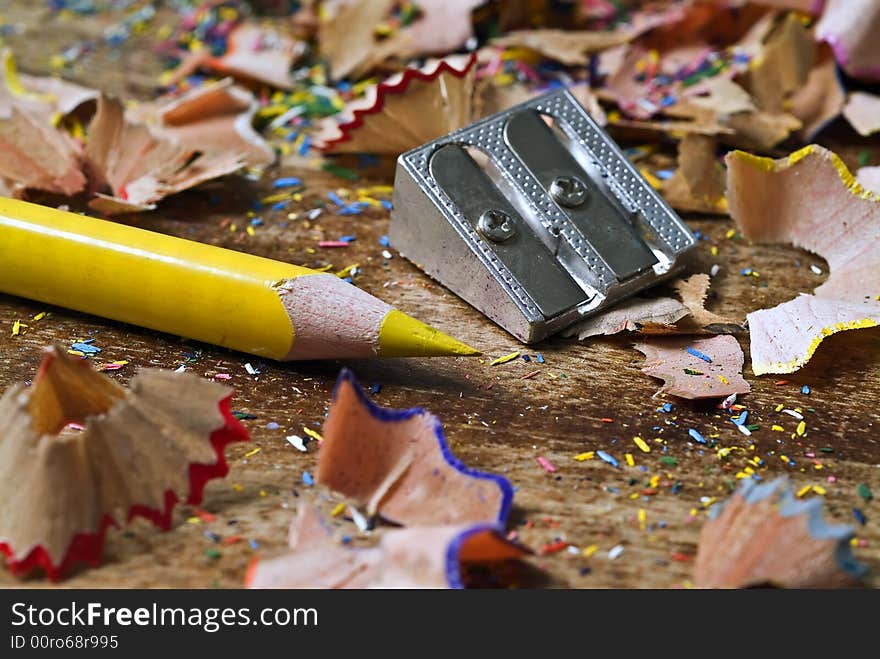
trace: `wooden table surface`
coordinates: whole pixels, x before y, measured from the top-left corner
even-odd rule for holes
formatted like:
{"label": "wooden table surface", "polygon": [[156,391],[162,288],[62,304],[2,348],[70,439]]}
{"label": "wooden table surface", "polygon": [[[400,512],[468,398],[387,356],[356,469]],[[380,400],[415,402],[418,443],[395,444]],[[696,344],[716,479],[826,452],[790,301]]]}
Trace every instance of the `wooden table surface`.
{"label": "wooden table surface", "polygon": [[[716,438],[719,447],[747,447],[747,440],[714,405],[653,397],[660,383],[639,372],[642,359],[628,335],[582,343],[558,337],[526,348],[397,255],[385,261],[378,239],[387,232],[388,212],[373,210],[348,218],[326,211],[315,223],[288,219],[287,212],[260,212],[263,223],[251,237],[244,231],[252,201],[269,192],[273,177],[299,175],[308,183],[304,200],[288,211],[310,210],[330,190],[362,185],[287,164],[267,172],[261,183],[231,177],[164,201],[157,211],[130,220],[139,226],[311,267],[361,265],[356,284],[399,308],[485,351],[484,357],[281,364],[7,296],[0,296],[0,387],[32,378],[46,344],[93,337],[101,361],[130,360],[114,377],[124,382],[141,366],[175,368],[195,354],[187,368],[206,377],[228,372],[236,392],[233,408],[257,417],[245,422],[254,443],[229,446],[229,477],[209,484],[202,508],[216,516],[216,521],[192,523],[192,508],[179,507],[174,528],[165,534],[140,521],[108,534],[103,567],[77,570],[61,587],[239,587],[257,545],[262,556],[282,550],[297,502],[315,502],[328,512],[339,498],[302,484],[301,473],[316,468],[315,445],[304,455],[285,442],[286,435],[321,426],[335,378],[343,366],[351,367],[364,385],[382,385],[375,401],[391,407],[422,406],[440,415],[453,452],[471,467],[503,474],[517,487],[510,525],[535,550],[561,538],[580,549],[597,545],[592,557],[566,552],[531,557],[529,567],[504,577],[515,586],[661,588],[687,586],[707,500],[727,497],[747,454],[734,451],[727,460],[688,440],[689,427]],[[861,482],[880,494],[880,328],[846,333],[826,340],[806,369],[783,379],[744,372],[754,391],[741,399],[760,428],[751,438],[767,464],[763,478],[788,474],[796,487],[824,485],[828,518],[855,525],[863,545],[854,554],[873,569],[868,584],[877,585],[880,568],[880,502],[864,502],[856,492]],[[742,321],[748,311],[775,305],[821,283],[808,266],[827,268],[820,258],[792,248],[759,246],[725,235],[732,226],[730,219],[688,219],[689,226],[703,234],[694,271],[706,272],[714,262],[722,266],[712,285],[717,297],[709,309]],[[106,17],[63,18],[45,12],[42,3],[5,2],[4,20],[26,25],[26,33],[6,38],[24,72],[50,73],[49,58],[64,48],[101,33]],[[129,40],[116,55],[101,45],[64,76],[130,98],[151,98],[161,67],[149,50],[149,33]],[[779,405],[806,408],[807,434],[793,440],[795,419],[773,410]],[[516,361],[491,368],[490,360],[513,351],[543,355],[547,363]],[[601,448],[621,461],[619,469],[599,460],[575,462],[573,455]],[[640,453],[631,440],[635,436],[665,439],[665,452]],[[347,250],[317,249],[318,240],[358,235]],[[19,580],[0,570],[0,586],[50,586],[42,578]],[[241,537],[239,543],[215,545],[208,533]],[[640,494],[654,475],[660,476],[656,496]],[[11,326],[17,319],[29,325],[22,335],[11,337]],[[536,462],[542,455],[559,469],[551,475]],[[862,509],[868,524],[857,526],[852,508]],[[607,553],[618,544],[625,550],[613,561]],[[636,467],[625,466],[624,454],[634,454]],[[674,406],[668,415],[657,411],[665,401]],[[753,268],[760,277],[741,276],[742,268]],[[248,361],[261,372],[253,377],[244,368]],[[52,314],[37,322],[29,319],[43,310]],[[778,455],[793,457],[796,467],[786,466]],[[663,455],[675,458],[675,466],[660,463]],[[639,525],[639,510],[645,510],[646,527]],[[812,452],[821,463],[820,470],[806,454]],[[390,184],[390,178],[377,177],[370,182]],[[748,356],[747,335],[739,338]],[[778,422],[786,433],[769,430]]]}

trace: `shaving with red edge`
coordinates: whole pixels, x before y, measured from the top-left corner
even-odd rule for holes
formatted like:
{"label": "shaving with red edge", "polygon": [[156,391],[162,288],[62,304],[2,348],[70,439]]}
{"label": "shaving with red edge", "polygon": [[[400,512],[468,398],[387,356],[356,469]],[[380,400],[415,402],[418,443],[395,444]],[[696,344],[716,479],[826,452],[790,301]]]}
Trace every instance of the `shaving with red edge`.
{"label": "shaving with red edge", "polygon": [[172,526],[172,511],[177,501],[199,504],[207,481],[224,476],[228,470],[223,451],[230,442],[249,440],[247,431],[230,412],[231,393],[226,387],[191,376],[152,369],[141,369],[127,390],[58,347],[48,349],[32,387],[14,386],[0,398],[0,480],[5,489],[0,497],[0,549],[12,574],[22,575],[40,567],[51,580],[62,579],[78,562],[94,567],[100,564],[106,529],[142,516],[164,531]]}
{"label": "shaving with red edge", "polygon": [[470,123],[473,118],[473,83],[477,57],[473,56],[452,56],[428,64],[421,68],[407,68],[404,72],[368,89],[364,98],[352,101],[342,113],[347,119],[340,123],[336,117],[324,120],[321,134],[315,141],[327,153],[372,153],[388,155],[397,155]]}

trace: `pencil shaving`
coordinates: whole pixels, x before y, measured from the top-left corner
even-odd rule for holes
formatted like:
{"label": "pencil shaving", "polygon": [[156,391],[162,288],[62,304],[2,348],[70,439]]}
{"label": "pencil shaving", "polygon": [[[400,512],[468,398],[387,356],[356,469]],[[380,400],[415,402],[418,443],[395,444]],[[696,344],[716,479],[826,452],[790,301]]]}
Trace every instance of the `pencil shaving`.
{"label": "pencil shaving", "polygon": [[219,56],[213,55],[207,50],[202,50],[192,53],[184,59],[168,80],[169,84],[176,84],[199,70],[204,70],[228,75],[245,82],[261,83],[282,89],[290,89],[294,84],[289,70],[304,52],[305,44],[299,42],[287,35],[251,22],[243,22],[236,26],[228,35],[225,53]]}
{"label": "pencil shaving", "polygon": [[128,109],[125,115],[132,120],[148,124],[161,134],[167,136],[192,152],[203,152],[209,154],[231,153],[240,157],[246,167],[261,167],[271,164],[275,157],[272,147],[254,130],[252,123],[258,104],[254,96],[245,89],[235,84],[230,77],[192,89],[180,96],[171,95]]}
{"label": "pencil shaving", "polygon": [[291,526],[291,536],[297,539],[290,552],[279,557],[255,562],[248,571],[245,584],[251,588],[396,588],[440,589],[465,587],[461,566],[468,564],[488,564],[519,558],[528,554],[528,550],[503,538],[500,527],[491,524],[430,526],[383,530],[378,545],[371,547],[352,547],[341,544],[316,510],[308,506],[301,506]]}
{"label": "pencil shaving", "polygon": [[701,588],[743,588],[759,586],[790,588],[823,588],[853,585],[867,570],[853,558],[848,543],[855,534],[851,526],[829,526],[823,519],[823,501],[821,497],[804,500],[796,500],[786,479],[779,478],[762,485],[748,478],[725,504],[713,507],[700,535],[694,569],[694,584]]}
{"label": "pencil shaving", "polygon": [[412,21],[389,34],[387,28],[387,21],[395,6],[394,0],[372,0],[368,2],[346,0],[328,4],[319,27],[318,40],[321,56],[328,60],[330,71],[334,79],[341,79],[354,74],[363,75],[392,57],[407,58],[453,52],[465,45],[474,35],[470,12],[477,6],[485,4],[486,0],[422,0],[417,4],[418,10]]}
{"label": "pencil shaving", "polygon": [[110,379],[91,370],[87,362],[69,357],[62,348],[48,349],[32,387],[13,386],[0,400],[0,480],[7,488],[0,500],[0,551],[6,555],[9,569],[16,575],[41,567],[50,579],[57,580],[78,562],[97,567],[101,559],[106,528],[143,516],[165,531],[172,525],[172,509],[177,502],[200,503],[206,481],[227,474],[223,448],[230,442],[248,440],[247,432],[229,412],[231,394],[227,388],[191,376],[146,368],[137,374],[127,391]]}
{"label": "pencil shaving", "polygon": [[[750,329],[752,366],[755,374],[795,372],[808,362],[825,337],[841,331],[871,327],[880,324],[880,264],[877,243],[880,238],[880,205],[876,197],[862,188],[834,153],[812,144],[784,159],[772,160],[738,152],[728,153],[728,197],[732,216],[746,238],[765,243],[789,243],[820,255],[829,263],[830,277],[810,295],[803,295],[773,308],[752,312],[747,317]],[[805,190],[802,181],[810,181],[810,186]]]}
{"label": "pencil shaving", "polygon": [[724,397],[734,394],[742,394],[750,392],[750,386],[741,375],[744,359],[743,353],[735,337],[729,336],[716,336],[711,338],[695,339],[658,337],[636,343],[634,347],[645,355],[645,364],[642,369],[643,373],[664,380],[664,385],[656,394],[669,394],[687,399],[696,399]]}
{"label": "pencil shaving", "polygon": [[[81,170],[82,147],[68,135],[56,129],[52,118],[64,114],[61,110],[77,107],[85,98],[74,91],[72,96],[59,101],[57,96],[50,96],[47,91],[37,91],[41,88],[48,90],[51,86],[28,79],[27,87],[18,75],[9,51],[1,51],[0,56],[5,65],[0,69],[0,175],[7,193],[20,198],[28,189],[71,195],[83,190],[87,182]],[[57,83],[56,94],[69,89],[62,83]]]}
{"label": "pencil shaving", "polygon": [[504,521],[509,513],[513,493],[510,483],[501,476],[479,472],[467,467],[451,455],[438,418],[420,408],[397,410],[382,408],[372,403],[356,383],[352,374],[345,369],[338,379],[333,401],[324,426],[323,437],[318,457],[317,481],[366,508],[369,515],[378,514],[392,522],[405,525],[433,525]]}
{"label": "pencil shaving", "polygon": [[853,128],[862,136],[869,136],[880,131],[880,96],[864,92],[851,92],[842,111],[844,116]]}
{"label": "pencil shaving", "polygon": [[476,57],[447,57],[419,69],[411,68],[367,90],[365,97],[349,104],[343,114],[348,118],[341,123],[335,118],[323,120],[323,134],[315,141],[327,153],[371,153],[395,156],[470,123],[474,116],[473,89]]}
{"label": "pencil shaving", "polygon": [[853,77],[873,81],[880,79],[880,44],[876,37],[880,24],[880,6],[872,0],[826,0],[825,8],[820,19],[815,28],[816,40],[827,42],[834,52],[835,58],[843,70]]}
{"label": "pencil shaving", "polygon": [[220,150],[203,152],[187,147],[171,137],[155,130],[145,124],[137,123],[126,118],[122,105],[118,100],[103,97],[99,100],[97,113],[89,128],[86,153],[90,171],[98,187],[110,188],[111,195],[99,192],[90,203],[90,207],[110,215],[151,210],[159,200],[169,195],[193,187],[198,184],[239,170],[245,165],[245,158],[239,153]]}
{"label": "pencil shaving", "polygon": [[715,214],[727,214],[727,203],[725,197],[725,175],[716,155],[717,143],[712,137],[688,133],[679,143],[678,168],[673,176],[664,183],[662,190],[663,196],[670,205],[676,210]]}

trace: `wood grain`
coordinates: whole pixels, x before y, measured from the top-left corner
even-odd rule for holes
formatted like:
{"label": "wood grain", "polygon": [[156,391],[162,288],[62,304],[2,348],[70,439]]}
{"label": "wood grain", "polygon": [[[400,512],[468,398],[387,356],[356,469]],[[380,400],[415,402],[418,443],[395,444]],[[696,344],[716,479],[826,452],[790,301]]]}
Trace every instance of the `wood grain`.
{"label": "wood grain", "polygon": [[[534,549],[561,538],[580,548],[599,547],[591,558],[565,551],[530,559],[532,569],[505,576],[516,586],[666,588],[688,583],[706,498],[725,499],[746,456],[759,455],[768,463],[762,477],[790,474],[795,487],[824,485],[829,518],[853,525],[852,507],[860,507],[869,521],[857,533],[868,544],[853,551],[874,570],[869,583],[876,586],[880,560],[880,502],[860,500],[855,487],[864,482],[880,494],[880,329],[844,333],[826,340],[809,366],[777,386],[775,376],[757,378],[745,368],[753,392],[742,399],[761,428],[753,434],[754,453],[731,422],[709,403],[672,402],[672,413],[656,411],[668,399],[652,398],[660,383],[640,373],[643,357],[631,347],[633,337],[611,337],[583,343],[558,337],[527,349],[398,256],[385,260],[377,240],[387,232],[388,212],[373,210],[349,218],[326,212],[313,223],[266,210],[253,238],[244,231],[253,199],[268,193],[272,177],[300,175],[309,187],[304,199],[287,211],[311,210],[329,192],[353,184],[326,174],[288,165],[269,172],[261,184],[231,177],[164,201],[157,211],[132,220],[139,226],[311,267],[361,265],[356,284],[385,301],[485,351],[484,358],[417,359],[277,364],[132,327],[0,295],[0,387],[33,377],[42,346],[91,337],[102,350],[96,361],[130,360],[114,377],[125,383],[141,365],[175,368],[195,354],[187,368],[206,377],[228,372],[237,391],[233,408],[257,416],[245,421],[254,443],[229,447],[230,476],[208,485],[204,506],[217,520],[192,522],[192,509],[181,508],[175,529],[163,534],[140,522],[109,533],[104,567],[76,572],[62,587],[238,587],[254,554],[251,539],[265,556],[282,549],[296,503],[310,500],[328,512],[338,499],[302,484],[302,471],[316,468],[315,445],[304,455],[285,442],[286,435],[321,426],[335,377],[342,366],[351,366],[364,385],[381,384],[376,401],[392,407],[424,406],[441,416],[453,452],[471,467],[503,473],[517,486],[511,526]],[[814,288],[823,278],[809,271],[813,263],[828,271],[822,260],[793,248],[757,246],[726,236],[731,221],[690,218],[688,224],[703,235],[693,271],[720,264],[709,309],[736,319]],[[23,21],[27,33],[7,39],[25,72],[49,73],[48,57],[77,42],[100,33],[102,17],[67,19],[47,15],[40,6],[16,0],[3,15],[8,22]],[[126,96],[149,98],[160,66],[149,51],[150,33],[127,42],[116,57],[100,46],[67,76]],[[688,439],[692,426],[724,447],[742,447],[725,459]],[[806,409],[807,435],[792,439],[797,420],[774,410],[778,404]],[[490,368],[491,359],[516,350],[545,356],[546,364],[516,360]],[[597,459],[578,463],[572,456],[601,448],[621,462],[618,469]],[[358,239],[345,250],[321,250],[316,242],[354,233]],[[48,586],[42,579],[18,581],[0,570],[0,585]],[[643,455],[631,440],[639,434],[655,449]],[[228,545],[206,537],[206,532],[241,540]],[[558,470],[549,474],[535,460],[545,456]],[[10,336],[16,319],[28,324],[23,335]],[[625,551],[612,561],[607,552],[620,543]],[[655,494],[645,494],[654,475],[659,476]],[[248,362],[261,373],[250,377],[243,366]],[[633,454],[637,466],[626,467],[625,453]],[[660,463],[662,455],[676,459],[675,467]],[[760,276],[741,276],[742,268],[753,268]],[[645,510],[646,529],[639,528],[639,510]],[[50,310],[51,316],[35,322],[33,315]],[[779,454],[793,458],[795,467],[786,466]],[[653,438],[666,440],[664,454]],[[739,337],[748,357],[748,337]],[[823,467],[814,469],[810,451]],[[388,175],[371,182],[390,184]],[[787,432],[770,431],[778,422]],[[205,555],[216,548],[219,559]]]}

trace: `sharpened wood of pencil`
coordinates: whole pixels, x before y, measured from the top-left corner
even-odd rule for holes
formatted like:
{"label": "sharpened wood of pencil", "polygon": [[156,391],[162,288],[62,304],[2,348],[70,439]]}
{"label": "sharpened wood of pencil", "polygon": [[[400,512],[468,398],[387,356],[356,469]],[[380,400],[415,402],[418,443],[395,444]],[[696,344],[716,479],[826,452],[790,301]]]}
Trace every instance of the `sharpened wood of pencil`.
{"label": "sharpened wood of pencil", "polygon": [[460,355],[476,355],[478,351],[401,312],[334,275],[247,254],[12,199],[0,198],[0,292],[67,308],[277,360]]}

